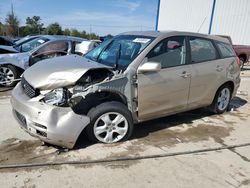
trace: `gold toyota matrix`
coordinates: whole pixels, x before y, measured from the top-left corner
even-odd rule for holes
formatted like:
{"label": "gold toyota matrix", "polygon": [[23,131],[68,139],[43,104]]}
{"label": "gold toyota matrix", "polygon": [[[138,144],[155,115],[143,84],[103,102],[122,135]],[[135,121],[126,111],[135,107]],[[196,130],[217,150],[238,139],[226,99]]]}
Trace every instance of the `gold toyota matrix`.
{"label": "gold toyota matrix", "polygon": [[235,95],[240,83],[240,64],[228,40],[215,36],[193,33],[172,31],[160,32],[130,32],[124,33],[104,42],[84,56],[72,55],[45,60],[36,64],[25,71],[21,81],[13,90],[11,101],[14,114],[23,129],[32,135],[37,137],[46,142],[68,148],[73,148],[82,131],[86,131],[87,135],[91,140],[106,143],[112,143],[128,139],[132,133],[134,124],[140,122],[194,109],[209,106],[212,111],[219,114],[225,112],[231,100]]}

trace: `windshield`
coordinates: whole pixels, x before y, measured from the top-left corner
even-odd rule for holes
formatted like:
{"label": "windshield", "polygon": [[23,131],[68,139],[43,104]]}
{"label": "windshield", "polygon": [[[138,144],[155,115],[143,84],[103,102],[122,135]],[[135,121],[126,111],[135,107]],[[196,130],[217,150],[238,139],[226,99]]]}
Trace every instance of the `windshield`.
{"label": "windshield", "polygon": [[17,44],[14,46],[18,51],[23,52],[27,52],[32,50],[38,47],[48,41],[49,41],[49,39],[42,37],[37,37],[39,38],[34,38],[30,40],[28,38],[27,42],[22,43],[18,43],[21,45],[17,45]]}
{"label": "windshield", "polygon": [[153,37],[143,36],[125,35],[121,35],[112,39],[105,41],[100,45],[85,55],[85,57],[89,59],[114,68],[120,70],[125,70],[132,61],[151,43],[154,38]]}

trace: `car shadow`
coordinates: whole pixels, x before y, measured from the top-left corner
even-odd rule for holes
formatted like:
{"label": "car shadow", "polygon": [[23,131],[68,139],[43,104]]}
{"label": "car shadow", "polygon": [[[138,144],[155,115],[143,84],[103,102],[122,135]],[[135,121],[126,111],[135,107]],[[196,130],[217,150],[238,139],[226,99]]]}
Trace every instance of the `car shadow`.
{"label": "car shadow", "polygon": [[4,92],[9,91],[13,89],[12,87],[4,87],[0,86],[0,92]]}
{"label": "car shadow", "polygon": [[249,63],[247,63],[247,64],[242,67],[244,68],[241,68],[241,71],[245,72],[243,71],[249,71],[250,69]]}
{"label": "car shadow", "polygon": [[[130,140],[142,138],[146,137],[150,134],[164,129],[177,126],[181,124],[190,124],[194,122],[195,120],[214,115],[214,113],[210,111],[206,108],[202,108],[190,111],[169,116],[148,121],[135,125],[132,137]],[[85,131],[84,130],[81,135],[79,137],[74,148],[74,150],[82,149],[87,147],[93,145],[93,142],[90,142],[87,138]],[[229,106],[228,111],[235,110],[243,106],[247,103],[247,101],[239,97],[234,97],[231,102]]]}
{"label": "car shadow", "polygon": [[[151,133],[155,132],[172,127],[174,127],[183,124],[191,124],[196,120],[206,117],[209,117],[215,114],[212,112],[207,108],[201,108],[199,109],[198,109],[181,113],[165,117],[145,122],[138,124],[138,126],[135,126],[134,133],[132,139],[137,139],[146,137]],[[230,111],[235,110],[245,105],[247,102],[246,100],[239,97],[234,97],[231,102],[229,106],[227,111]]]}

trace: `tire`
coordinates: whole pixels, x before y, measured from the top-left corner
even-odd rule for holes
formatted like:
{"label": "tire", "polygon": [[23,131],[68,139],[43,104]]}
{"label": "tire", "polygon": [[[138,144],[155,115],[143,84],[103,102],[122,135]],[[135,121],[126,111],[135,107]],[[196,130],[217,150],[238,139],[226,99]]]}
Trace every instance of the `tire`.
{"label": "tire", "polygon": [[[90,140],[94,142],[111,143],[128,140],[132,134],[133,130],[133,121],[132,116],[130,112],[125,105],[119,102],[113,102],[106,102],[99,105],[93,108],[89,111],[87,115],[90,117],[90,123],[86,128],[86,133],[89,139]],[[118,123],[115,123],[115,119],[117,119]]]}
{"label": "tire", "polygon": [[[0,85],[6,87],[14,87],[17,83],[18,82],[13,80],[20,78],[20,74],[19,72],[14,66],[10,65],[4,65],[0,66]],[[4,83],[1,82],[6,82]]]}
{"label": "tire", "polygon": [[222,86],[218,89],[218,90],[216,94],[212,104],[211,107],[210,107],[213,112],[217,114],[221,114],[225,112],[228,108],[229,104],[231,100],[232,95],[232,91],[231,87],[227,84]]}

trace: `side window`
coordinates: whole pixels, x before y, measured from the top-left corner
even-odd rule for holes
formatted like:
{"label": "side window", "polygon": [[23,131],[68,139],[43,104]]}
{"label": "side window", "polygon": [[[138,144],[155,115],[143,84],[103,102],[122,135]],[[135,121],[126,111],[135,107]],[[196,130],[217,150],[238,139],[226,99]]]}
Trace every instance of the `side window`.
{"label": "side window", "polygon": [[161,63],[162,68],[166,68],[176,66],[182,65],[186,63],[186,52],[185,37],[183,36],[178,36],[176,37],[171,37],[166,39],[159,43],[151,50],[147,56],[149,62],[156,62]]}
{"label": "side window", "polygon": [[191,53],[191,57],[192,63],[196,63],[206,61],[215,60],[217,57],[217,53],[215,48],[213,44],[210,40],[202,39],[203,38],[190,37],[190,43]]}
{"label": "side window", "polygon": [[235,53],[233,49],[230,44],[225,43],[221,42],[216,42],[217,45],[220,51],[223,58],[231,57],[235,56]]}
{"label": "side window", "polygon": [[67,55],[68,49],[69,48],[68,43],[67,41],[54,41],[56,42],[52,42],[42,47],[35,52],[31,57],[29,61],[29,66],[31,66],[39,61],[46,59]]}
{"label": "side window", "polygon": [[38,54],[47,53],[45,52],[50,52],[54,51],[54,52],[58,51],[65,52],[65,54],[68,50],[68,42],[66,41],[54,41],[56,42],[52,42],[40,48],[36,53],[36,55]]}

